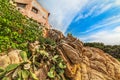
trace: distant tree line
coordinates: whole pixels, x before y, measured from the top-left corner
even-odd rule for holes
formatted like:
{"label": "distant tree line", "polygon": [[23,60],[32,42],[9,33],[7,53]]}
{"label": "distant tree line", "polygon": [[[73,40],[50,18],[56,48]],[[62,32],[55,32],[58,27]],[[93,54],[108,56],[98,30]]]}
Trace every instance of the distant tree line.
{"label": "distant tree line", "polygon": [[120,60],[120,45],[105,45],[104,43],[94,42],[92,43],[84,43],[85,46],[88,46],[98,48],[111,55],[116,58]]}

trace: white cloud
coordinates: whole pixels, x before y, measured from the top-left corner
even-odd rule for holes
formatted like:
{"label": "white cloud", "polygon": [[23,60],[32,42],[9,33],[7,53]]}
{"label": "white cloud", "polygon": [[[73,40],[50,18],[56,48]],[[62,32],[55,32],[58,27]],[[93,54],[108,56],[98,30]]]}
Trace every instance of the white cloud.
{"label": "white cloud", "polygon": [[97,16],[103,13],[111,8],[113,4],[111,3],[107,4],[106,6],[106,4],[102,5],[98,8],[100,8],[100,10],[97,10],[94,16]]}
{"label": "white cloud", "polygon": [[[79,11],[79,16],[77,17],[75,21],[79,21],[81,19],[86,18],[90,16],[93,16],[94,17],[99,15],[111,8],[111,7],[115,5],[119,5],[120,4],[120,0],[99,0],[101,1],[95,0],[90,1],[88,0],[59,0],[61,1],[55,0],[38,0],[42,6],[44,6],[51,14],[49,19],[49,23],[53,26],[52,27],[63,32],[64,33],[67,29],[74,18],[78,13]],[[89,11],[88,13],[84,14],[81,13],[85,10],[88,9]],[[93,29],[92,30],[96,29],[96,27]],[[92,31],[90,30],[92,29],[88,30],[88,31]]]}
{"label": "white cloud", "polygon": [[108,27],[112,25],[113,26],[117,24],[118,23],[120,23],[120,15],[115,15],[117,16],[113,16],[109,18],[103,20],[98,23],[96,23],[96,24],[91,26],[87,31],[81,33],[86,33],[91,32],[97,29]]}
{"label": "white cloud", "polygon": [[120,26],[117,27],[112,31],[120,33]]}
{"label": "white cloud", "polygon": [[86,18],[92,15],[97,8],[97,6],[93,6],[95,7],[92,7],[90,11],[86,14],[84,15],[80,13],[79,12],[79,16],[74,20],[76,21],[80,21],[78,20]]}
{"label": "white cloud", "polygon": [[88,35],[83,38],[80,38],[84,41],[91,42],[101,42],[107,45],[120,45],[120,26],[115,27],[113,30],[105,30],[99,31],[90,35]]}
{"label": "white cloud", "polygon": [[[54,28],[59,30],[63,32],[64,33],[67,29],[74,18],[79,12],[79,15],[77,19],[76,17],[76,21],[79,21],[81,19],[89,17],[89,16],[94,17],[98,16],[99,15],[112,8],[113,7],[120,6],[120,0],[89,0],[59,0],[61,1],[55,0],[38,0],[41,4],[42,5],[51,13],[49,20],[50,23],[53,27]],[[105,18],[105,19],[99,22],[94,25],[93,25],[85,32],[82,33],[87,35],[82,35],[85,37],[81,37],[79,38],[85,41],[89,41],[94,42],[92,41],[99,42],[104,42],[106,44],[120,44],[120,26],[118,26],[112,30],[104,30],[112,26],[116,26],[116,24],[120,24],[120,15],[117,15],[113,16],[108,17],[110,18]],[[101,29],[103,28],[103,30],[96,32],[94,32],[94,30]],[[84,14],[84,10],[86,10],[85,12]],[[88,34],[89,33],[91,34]]]}
{"label": "white cloud", "polygon": [[54,28],[59,30],[63,32],[64,33],[68,27],[70,23],[71,23],[73,19],[80,10],[82,10],[82,7],[86,4],[88,0],[59,0],[61,1],[55,0],[38,0],[51,14],[49,20],[50,23],[53,27]]}
{"label": "white cloud", "polygon": [[120,5],[120,0],[115,0],[115,5]]}
{"label": "white cloud", "polygon": [[[89,1],[89,4],[86,5],[85,10],[83,10],[83,12],[80,12],[79,11],[79,15],[75,20],[75,22],[79,21],[80,19],[84,19],[90,16],[93,17],[95,17],[99,15],[112,8],[114,4],[113,3],[113,2],[108,1],[110,0],[102,0],[98,1],[96,0],[92,0],[94,1]],[[87,9],[89,9],[86,11],[89,11],[85,14],[82,13]]]}

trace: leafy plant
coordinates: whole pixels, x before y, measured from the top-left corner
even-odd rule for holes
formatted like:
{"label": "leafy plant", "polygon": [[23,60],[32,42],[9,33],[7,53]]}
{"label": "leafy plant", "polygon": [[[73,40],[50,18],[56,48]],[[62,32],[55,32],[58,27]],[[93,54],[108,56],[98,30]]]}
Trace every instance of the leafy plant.
{"label": "leafy plant", "polygon": [[58,79],[62,79],[62,76],[60,76],[64,74],[64,70],[66,67],[65,63],[64,62],[60,56],[58,55],[54,55],[56,56],[52,57],[53,63],[54,63],[51,68],[49,72],[48,73],[48,77],[55,79],[53,78],[57,77]]}
{"label": "leafy plant", "polygon": [[21,58],[25,61],[27,61],[28,60],[27,55],[28,54],[24,51],[21,51],[20,54]]}
{"label": "leafy plant", "polygon": [[53,78],[55,78],[55,66],[53,66],[48,73],[48,77]]}
{"label": "leafy plant", "polygon": [[9,0],[0,0],[0,52],[5,51],[7,51],[9,49],[20,49],[26,51],[28,51],[28,43],[31,42],[36,41],[34,40],[39,40],[40,37],[41,39],[42,33],[42,27],[44,26],[42,26],[33,20],[28,18],[24,16],[18,11],[16,10],[14,6],[12,6],[9,2]]}
{"label": "leafy plant", "polygon": [[[34,75],[35,70],[39,69],[41,66],[45,64],[49,66],[50,71],[48,73],[48,77],[53,79],[57,77],[57,78],[62,79],[61,74],[64,74],[64,70],[66,67],[63,60],[62,59],[55,50],[56,42],[48,38],[44,38],[42,35],[42,30],[43,26],[39,24],[35,21],[24,16],[18,11],[16,10],[14,6],[9,3],[9,0],[0,0],[0,53],[4,51],[7,51],[13,49],[18,49],[23,50],[19,53],[22,59],[24,61],[18,64],[11,64],[9,65],[5,68],[4,69],[0,67],[0,80],[28,80],[29,78],[34,80],[38,80],[38,79],[35,74]],[[35,54],[32,54],[28,47],[30,45],[28,44],[35,41],[39,41],[40,43],[40,48],[37,50],[36,50]],[[49,63],[51,64],[48,64]]]}

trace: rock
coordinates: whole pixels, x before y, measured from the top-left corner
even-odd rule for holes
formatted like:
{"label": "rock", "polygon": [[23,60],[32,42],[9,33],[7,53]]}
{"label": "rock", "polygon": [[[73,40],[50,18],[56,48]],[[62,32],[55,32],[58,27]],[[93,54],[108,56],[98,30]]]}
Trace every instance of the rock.
{"label": "rock", "polygon": [[12,50],[14,51],[10,51],[8,54],[8,56],[10,60],[10,64],[14,64],[15,63],[16,64],[22,62],[22,59],[20,55],[18,54],[22,51],[20,50]]}
{"label": "rock", "polygon": [[48,71],[48,67],[49,66],[45,65],[43,67],[36,71],[35,72],[36,76],[40,79],[38,80],[46,80]]}
{"label": "rock", "polygon": [[34,43],[30,43],[29,46],[29,50],[33,53],[31,54],[35,54],[36,50],[38,50],[40,46],[39,41],[35,41]]}
{"label": "rock", "polygon": [[54,29],[49,29],[46,34],[48,35],[46,36],[53,40],[57,42],[59,42],[63,37],[64,39],[64,34],[63,36],[62,32],[59,31]]}
{"label": "rock", "polygon": [[3,67],[4,68],[10,64],[10,58],[6,55],[2,56],[0,56],[0,67]]}
{"label": "rock", "polygon": [[69,61],[74,64],[76,64],[80,62],[80,58],[78,53],[77,53],[75,49],[67,44],[61,44],[61,46],[60,44],[58,48],[61,49],[62,53],[64,53]]}
{"label": "rock", "polygon": [[[65,75],[62,75],[64,79],[65,76],[71,80],[120,80],[120,62],[111,56],[99,49],[90,47],[84,47],[82,42],[76,38],[75,38],[71,35],[66,36],[68,37],[64,37],[62,33],[59,31],[53,29],[49,30],[46,32],[47,36],[45,37],[55,40],[57,44],[56,49],[53,50],[56,51],[60,54],[64,61],[66,65],[65,74]],[[12,50],[14,51],[10,51],[8,54],[2,55],[0,55],[0,67],[2,67],[4,68],[10,64],[23,62],[19,54],[21,50]],[[52,79],[48,79],[47,74],[49,70],[49,67],[46,62],[46,64],[41,62],[41,64],[43,64],[40,68],[35,71],[36,76],[40,79],[38,80],[50,80]],[[32,54],[35,54],[35,51],[40,48],[39,47],[40,45],[38,41],[33,42],[35,43],[30,43],[29,48],[31,50]],[[27,69],[29,69],[29,65],[25,65],[27,66]],[[52,80],[59,80],[56,78]],[[49,65],[51,64],[50,62]],[[30,80],[32,80],[31,78]]]}
{"label": "rock", "polygon": [[[18,62],[18,64],[22,62],[23,62],[23,61],[20,55],[21,50],[13,50],[9,52],[7,53],[9,54],[5,54],[1,56],[0,57],[0,67],[5,68],[10,64],[17,64]],[[35,71],[36,76],[40,79],[38,80],[46,80],[47,76],[47,74],[48,70],[49,72],[48,67],[47,65],[43,65],[42,67]],[[27,63],[29,64],[25,64],[24,67],[23,65],[24,69],[28,70],[29,68],[30,70],[31,64]],[[28,79],[31,80],[33,79]],[[11,78],[11,80],[12,80],[12,79]]]}
{"label": "rock", "polygon": [[9,52],[8,51],[8,56],[7,54],[0,56],[0,67],[6,68],[4,67],[6,67],[10,64],[16,63],[20,63],[22,60],[22,59],[19,54],[19,52],[22,50],[13,50]]}
{"label": "rock", "polygon": [[99,49],[90,47],[84,47],[82,42],[75,38],[70,35],[66,37],[67,38],[62,39],[58,46],[57,45],[57,50],[62,57],[66,63],[67,67],[65,71],[66,76],[70,78],[70,80],[120,80],[120,62],[116,60],[116,59]]}

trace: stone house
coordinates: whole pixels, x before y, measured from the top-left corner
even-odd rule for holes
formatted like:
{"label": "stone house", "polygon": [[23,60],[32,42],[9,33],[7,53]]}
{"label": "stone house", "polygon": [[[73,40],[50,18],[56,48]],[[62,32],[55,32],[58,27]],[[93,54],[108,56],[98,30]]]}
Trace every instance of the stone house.
{"label": "stone house", "polygon": [[28,17],[33,19],[36,20],[36,21],[44,26],[47,26],[45,27],[49,29],[50,27],[50,26],[48,22],[48,18],[50,14],[48,11],[43,8],[37,0],[11,0],[10,2],[16,6],[17,8],[23,15],[28,16]]}

